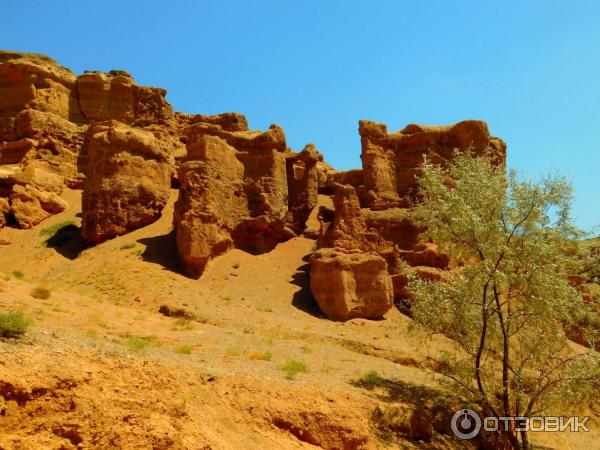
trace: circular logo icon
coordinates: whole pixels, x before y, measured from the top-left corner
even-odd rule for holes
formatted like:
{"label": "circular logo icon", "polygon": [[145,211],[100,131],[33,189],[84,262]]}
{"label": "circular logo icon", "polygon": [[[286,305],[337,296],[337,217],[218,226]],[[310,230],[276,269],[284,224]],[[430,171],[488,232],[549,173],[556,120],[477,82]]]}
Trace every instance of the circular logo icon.
{"label": "circular logo icon", "polygon": [[451,420],[451,427],[454,435],[461,439],[470,439],[476,436],[479,432],[481,428],[481,419],[477,413],[469,409],[461,409],[454,414]]}

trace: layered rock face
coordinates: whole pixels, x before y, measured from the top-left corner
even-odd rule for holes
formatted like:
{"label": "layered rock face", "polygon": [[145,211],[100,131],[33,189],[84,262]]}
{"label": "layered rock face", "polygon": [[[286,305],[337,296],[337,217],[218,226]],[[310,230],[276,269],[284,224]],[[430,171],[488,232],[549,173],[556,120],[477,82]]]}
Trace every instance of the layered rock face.
{"label": "layered rock face", "polygon": [[311,257],[311,287],[313,294],[323,313],[329,318],[335,320],[346,320],[359,317],[374,319],[380,318],[393,306],[393,289],[392,280],[388,272],[388,263],[382,255],[387,255],[389,246],[376,233],[370,232],[363,216],[358,198],[353,187],[348,185],[335,184],[333,201],[335,210],[333,221],[328,223],[323,219],[321,234],[318,241],[320,249]]}
{"label": "layered rock face", "polygon": [[[442,164],[452,158],[454,151],[469,151],[492,158],[500,164],[504,163],[506,146],[500,139],[490,136],[486,123],[479,121],[466,121],[447,126],[427,126],[409,125],[399,132],[388,133],[386,125],[364,120],[359,123],[362,146],[362,169],[341,172],[331,170],[327,172],[327,180],[320,192],[333,195],[334,211],[321,211],[321,233],[318,242],[320,249],[311,259],[311,285],[313,293],[323,312],[332,319],[344,320],[356,317],[381,317],[387,310],[383,307],[382,298],[388,299],[388,310],[393,298],[398,303],[411,303],[407,289],[408,271],[419,277],[433,281],[442,279],[450,264],[450,257],[439,252],[437,245],[424,239],[423,230],[412,221],[411,203],[418,200],[416,193],[416,180],[424,158],[435,164]],[[357,282],[347,282],[343,288],[338,286],[338,295],[334,297],[330,283],[339,276],[354,280],[348,273],[348,267],[340,262],[341,255],[350,252],[355,259],[380,260],[379,269]],[[377,292],[364,287],[372,284],[386,287]],[[369,312],[369,305],[380,305],[376,313]]]}
{"label": "layered rock face", "polygon": [[286,160],[286,166],[288,190],[288,226],[297,234],[302,232],[305,228],[307,219],[312,211],[318,203],[319,171],[317,164],[323,160],[322,156],[316,149],[314,145],[310,144],[297,154],[291,153]]}
{"label": "layered rock face", "polygon": [[149,224],[158,219],[168,199],[171,180],[171,164],[168,147],[149,132],[137,129],[116,121],[108,121],[90,126],[86,144],[89,160],[94,162],[87,167],[82,199],[82,234],[89,242],[98,243]]}
{"label": "layered rock face", "polygon": [[392,281],[387,271],[387,265],[385,260],[377,254],[358,250],[349,250],[341,251],[336,248],[325,248],[317,251],[311,259],[311,289],[323,313],[332,320],[345,320],[356,318],[379,319],[392,307],[393,293]]}
{"label": "layered rock face", "polygon": [[392,207],[408,207],[407,196],[414,199],[417,175],[425,157],[432,163],[440,163],[451,158],[455,150],[469,150],[478,156],[489,150],[500,162],[504,163],[506,146],[503,140],[490,136],[486,122],[471,120],[447,126],[424,126],[412,124],[397,132],[388,133],[386,125],[361,119],[359,123],[359,133],[361,137],[364,193],[364,206],[373,209],[386,209]]}
{"label": "layered rock face", "polygon": [[174,220],[178,251],[185,270],[192,276],[200,275],[209,259],[228,250],[234,246],[252,253],[260,253],[270,250],[290,232],[285,229],[288,206],[288,194],[285,153],[286,149],[285,135],[279,126],[273,124],[265,133],[248,131],[244,120],[234,125],[227,120],[225,129],[215,117],[211,122],[200,122],[186,129],[188,156],[179,169],[180,195],[175,207]]}
{"label": "layered rock face", "polygon": [[[87,167],[88,157],[84,143],[88,126],[98,121],[116,119],[139,128],[144,127],[169,144],[173,153],[185,146],[181,141],[183,129],[165,98],[165,89],[137,86],[130,75],[122,71],[112,71],[107,74],[88,72],[78,77],[72,72],[44,55],[0,51],[0,196],[9,204],[7,216],[14,216],[17,225],[25,228],[33,226],[51,215],[61,211],[66,205],[57,199],[65,187],[81,188]],[[37,183],[42,178],[46,181]]]}
{"label": "layered rock face", "polygon": [[287,147],[284,131],[274,124],[266,132],[250,131],[245,117],[240,114],[198,115],[173,113],[164,89],[139,86],[127,72],[116,70],[105,73],[88,71],[79,77],[46,56],[0,51],[0,227],[10,222],[27,229],[68,207],[60,195],[65,187],[83,189],[82,234],[89,242],[98,243],[152,223],[160,216],[172,186],[180,189],[173,216],[177,249],[184,271],[198,277],[211,259],[235,247],[256,254],[272,250],[278,243],[300,234],[316,236],[316,227],[306,230],[306,222],[318,202],[319,193],[333,197],[334,208],[319,210],[318,250],[311,259],[311,288],[323,312],[332,319],[345,320],[356,317],[381,318],[394,302],[407,300],[407,267],[418,276],[434,281],[442,278],[452,263],[435,245],[424,238],[423,229],[415,225],[410,207],[417,200],[416,181],[423,159],[442,165],[458,150],[485,156],[504,164],[506,146],[501,140],[490,135],[485,122],[470,120],[447,126],[408,125],[400,131],[389,133],[385,124],[363,120],[359,122],[362,150],[362,168],[348,171],[334,171],[310,143],[298,154]]}
{"label": "layered rock face", "polygon": [[136,85],[132,76],[125,71],[113,70],[107,74],[100,72],[87,72],[77,78],[76,84],[78,100],[82,115],[89,121],[101,121],[113,119],[128,123],[134,122],[151,123],[173,117],[172,106],[165,100],[166,90],[161,88],[145,87]]}

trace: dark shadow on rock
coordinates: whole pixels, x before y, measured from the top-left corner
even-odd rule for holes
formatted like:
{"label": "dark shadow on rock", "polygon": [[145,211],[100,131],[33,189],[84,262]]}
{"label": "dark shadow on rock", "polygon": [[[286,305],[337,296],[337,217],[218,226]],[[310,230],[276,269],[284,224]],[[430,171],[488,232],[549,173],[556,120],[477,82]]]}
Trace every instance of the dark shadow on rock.
{"label": "dark shadow on rock", "polygon": [[73,224],[69,224],[60,228],[49,238],[45,241],[46,247],[54,249],[63,256],[71,260],[76,259],[83,250],[89,247],[89,243],[85,241],[81,234],[81,228]]}
{"label": "dark shadow on rock", "polygon": [[139,239],[138,242],[146,246],[145,250],[141,255],[143,260],[149,262],[157,264],[170,271],[178,273],[181,273],[178,262],[175,238],[175,229],[166,234],[148,238]]}
{"label": "dark shadow on rock", "polygon": [[[305,312],[315,317],[322,318],[324,317],[317,303],[312,294],[310,286],[310,264],[306,263],[297,268],[296,272],[292,275],[292,279],[291,283],[300,287],[300,289],[293,296],[292,305],[304,312]],[[308,259],[304,258],[302,259],[305,261]]]}

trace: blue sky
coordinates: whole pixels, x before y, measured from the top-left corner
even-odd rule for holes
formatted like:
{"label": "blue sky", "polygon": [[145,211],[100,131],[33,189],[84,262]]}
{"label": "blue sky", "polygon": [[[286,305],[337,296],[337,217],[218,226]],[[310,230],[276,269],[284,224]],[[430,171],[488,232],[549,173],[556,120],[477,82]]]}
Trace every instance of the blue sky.
{"label": "blue sky", "polygon": [[3,0],[0,48],[45,53],[75,71],[125,69],[140,83],[168,88],[168,99],[178,111],[209,114],[230,111],[243,112],[253,128],[264,129],[271,123],[282,124],[291,147],[298,149],[313,141],[333,166],[341,169],[360,167],[360,142],[357,130],[358,119],[365,118],[387,123],[391,131],[410,123],[443,124],[470,118],[487,120],[492,133],[508,142],[508,163],[529,178],[558,170],[575,185],[574,215],[577,225],[589,230],[600,223],[600,145],[597,134],[600,129],[600,2],[594,1],[335,1],[167,1],[40,2]]}

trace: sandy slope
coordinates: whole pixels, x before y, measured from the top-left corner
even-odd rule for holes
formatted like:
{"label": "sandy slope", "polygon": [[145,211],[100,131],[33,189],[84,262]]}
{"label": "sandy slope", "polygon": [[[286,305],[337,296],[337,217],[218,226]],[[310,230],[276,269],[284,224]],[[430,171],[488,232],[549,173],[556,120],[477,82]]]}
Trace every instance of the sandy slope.
{"label": "sandy slope", "polygon": [[[19,342],[0,342],[0,448],[187,448],[242,449],[250,448],[462,448],[467,444],[437,432],[429,443],[410,438],[418,435],[418,412],[422,403],[430,404],[446,397],[431,368],[437,351],[452,348],[444,339],[430,340],[428,347],[408,329],[410,320],[393,309],[384,321],[353,320],[344,324],[323,320],[309,294],[306,261],[315,242],[301,237],[282,244],[268,254],[253,256],[236,250],[212,261],[201,280],[192,280],[177,273],[171,221],[175,191],[159,222],[86,250],[76,231],[58,233],[48,244],[43,230],[67,220],[79,225],[80,192],[69,191],[64,195],[71,207],[32,230],[3,229],[0,236],[12,242],[0,248],[0,273],[8,274],[0,284],[0,310],[21,310],[36,320],[29,334]],[[593,448],[600,439],[598,423],[593,434],[543,436],[544,443],[555,448]],[[303,362],[309,370],[288,381],[281,367],[289,360]],[[380,387],[370,388],[355,381],[373,369],[386,381]],[[192,320],[177,319],[158,313],[162,305],[185,310]],[[46,285],[53,293],[48,300],[35,299],[30,295],[32,287]],[[395,417],[393,429],[377,416],[376,410]]]}

